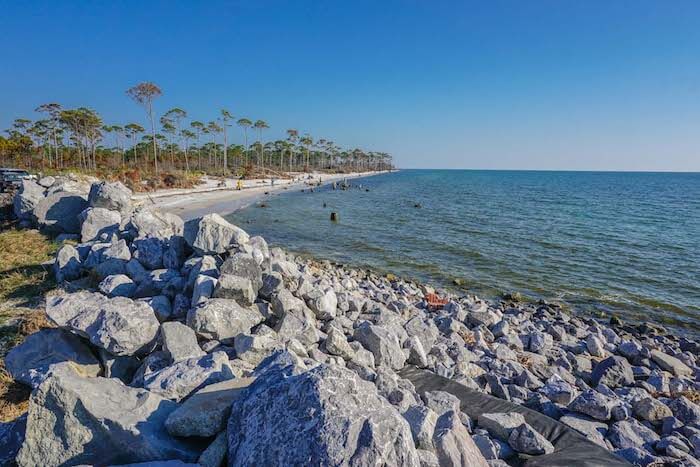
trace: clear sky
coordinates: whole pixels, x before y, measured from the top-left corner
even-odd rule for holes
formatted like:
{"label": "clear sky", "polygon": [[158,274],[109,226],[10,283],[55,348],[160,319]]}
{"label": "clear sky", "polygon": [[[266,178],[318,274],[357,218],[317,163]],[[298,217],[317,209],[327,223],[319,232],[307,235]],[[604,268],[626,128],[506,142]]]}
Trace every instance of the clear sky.
{"label": "clear sky", "polygon": [[100,112],[108,123],[146,122],[142,110],[125,96],[126,88],[141,81],[155,81],[165,93],[156,106],[160,113],[177,105],[199,120],[213,120],[222,106],[238,117],[267,120],[271,127],[268,138],[280,138],[289,127],[348,146],[392,153],[401,167],[524,169],[677,170],[700,171],[700,0],[617,0],[447,1],[439,0],[265,1],[14,1],[0,0],[0,127],[4,129],[17,117],[37,118],[32,109],[45,102],[58,102],[65,106],[88,106]]}

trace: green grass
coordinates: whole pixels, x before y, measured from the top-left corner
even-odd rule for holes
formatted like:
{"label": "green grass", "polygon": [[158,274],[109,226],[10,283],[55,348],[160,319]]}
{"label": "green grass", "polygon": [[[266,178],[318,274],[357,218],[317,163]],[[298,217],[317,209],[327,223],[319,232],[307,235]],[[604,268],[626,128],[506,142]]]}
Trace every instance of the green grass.
{"label": "green grass", "polygon": [[4,357],[11,348],[18,344],[28,335],[49,325],[41,308],[46,292],[56,287],[49,266],[43,265],[52,258],[58,246],[48,238],[37,231],[9,229],[0,232],[0,421],[12,420],[26,411],[29,392],[27,388],[13,381],[4,368]]}

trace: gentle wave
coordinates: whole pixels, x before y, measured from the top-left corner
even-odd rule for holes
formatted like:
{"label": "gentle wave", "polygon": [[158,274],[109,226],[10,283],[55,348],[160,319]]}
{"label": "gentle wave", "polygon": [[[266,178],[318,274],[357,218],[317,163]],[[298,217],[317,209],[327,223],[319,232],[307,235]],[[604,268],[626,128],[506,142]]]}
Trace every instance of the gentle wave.
{"label": "gentle wave", "polygon": [[[362,184],[363,188],[336,192],[327,187],[312,193],[289,193],[269,199],[265,210],[253,206],[232,215],[233,221],[246,223],[246,229],[286,248],[337,261],[393,273],[445,287],[454,287],[494,299],[504,292],[518,291],[532,299],[559,300],[582,312],[616,314],[633,321],[652,320],[687,334],[700,335],[700,174],[409,170],[353,181],[353,185]],[[328,221],[331,210],[341,214],[338,224]]]}

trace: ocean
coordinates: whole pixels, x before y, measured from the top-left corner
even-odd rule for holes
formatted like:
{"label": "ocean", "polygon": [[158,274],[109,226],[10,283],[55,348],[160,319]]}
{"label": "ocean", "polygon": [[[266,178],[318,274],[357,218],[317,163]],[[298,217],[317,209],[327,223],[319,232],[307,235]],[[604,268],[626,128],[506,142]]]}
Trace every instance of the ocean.
{"label": "ocean", "polygon": [[[651,173],[447,170],[404,170],[350,181],[354,187],[346,192],[325,187],[311,194],[297,190],[265,199],[266,208],[258,203],[227,217],[254,235],[263,235],[270,243],[298,253],[360,267],[367,267],[461,292],[473,293],[487,299],[498,299],[503,293],[518,292],[528,299],[558,301],[578,312],[602,317],[615,314],[627,322],[652,321],[691,338],[700,335],[700,173]],[[339,214],[339,222],[329,221],[331,211]]]}

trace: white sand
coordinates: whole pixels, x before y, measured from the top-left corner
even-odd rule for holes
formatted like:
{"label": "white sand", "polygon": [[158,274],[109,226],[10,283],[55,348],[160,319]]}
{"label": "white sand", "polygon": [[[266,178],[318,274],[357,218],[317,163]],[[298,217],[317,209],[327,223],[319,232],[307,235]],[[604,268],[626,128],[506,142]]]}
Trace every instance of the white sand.
{"label": "white sand", "polygon": [[288,190],[299,189],[318,184],[320,178],[324,185],[345,179],[351,179],[375,175],[383,172],[365,172],[363,173],[337,174],[293,174],[295,179],[277,179],[272,187],[269,179],[243,181],[243,190],[235,190],[237,179],[226,179],[225,186],[218,186],[220,181],[212,179],[205,179],[204,183],[192,189],[159,190],[152,193],[143,193],[135,194],[132,199],[135,203],[155,206],[164,211],[176,214],[185,220],[196,218],[213,212],[223,215],[229,214],[267,197],[277,195]]}

